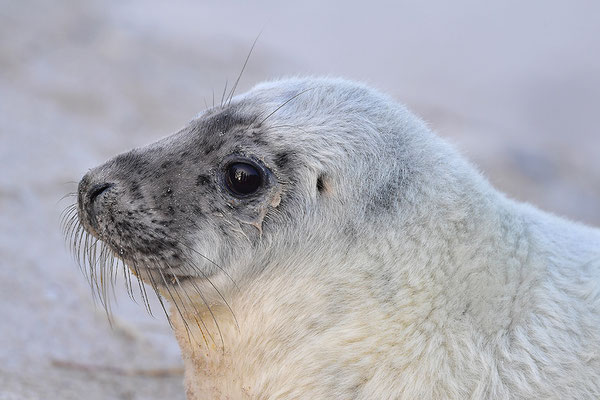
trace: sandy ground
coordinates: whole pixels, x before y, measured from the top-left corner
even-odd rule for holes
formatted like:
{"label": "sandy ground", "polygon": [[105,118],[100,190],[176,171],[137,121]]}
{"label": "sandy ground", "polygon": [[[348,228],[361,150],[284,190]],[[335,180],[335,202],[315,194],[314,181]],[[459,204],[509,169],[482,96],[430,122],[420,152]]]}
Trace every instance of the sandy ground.
{"label": "sandy ground", "polygon": [[309,74],[339,75],[364,80],[386,91],[425,117],[434,129],[457,144],[495,184],[515,198],[530,201],[550,211],[592,224],[600,224],[600,136],[597,119],[600,105],[600,2],[578,1],[427,2],[426,7],[415,1],[362,3],[336,1],[323,5],[315,0],[290,5],[268,2],[229,5],[222,2],[74,1],[3,1],[0,6],[0,399],[184,399],[179,351],[158,308],[154,319],[126,297],[123,285],[117,285],[114,327],[110,327],[102,309],[94,305],[88,285],[65,248],[58,224],[60,210],[69,203],[59,200],[89,168],[115,154],[174,132],[213,100],[213,89],[218,100],[226,80],[234,80],[257,33],[263,32],[239,87],[242,91],[258,81],[284,75]]}

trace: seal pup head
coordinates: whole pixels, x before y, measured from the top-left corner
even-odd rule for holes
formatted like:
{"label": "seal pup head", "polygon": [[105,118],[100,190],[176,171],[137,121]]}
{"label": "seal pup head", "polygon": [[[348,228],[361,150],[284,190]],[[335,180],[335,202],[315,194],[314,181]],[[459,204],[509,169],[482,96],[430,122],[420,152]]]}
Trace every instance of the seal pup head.
{"label": "seal pup head", "polygon": [[[228,103],[206,110],[180,131],[153,144],[121,154],[88,172],[79,183],[77,212],[83,229],[75,230],[73,241],[87,254],[93,276],[112,275],[111,268],[104,265],[115,255],[137,275],[176,303],[215,303],[225,299],[223,295],[237,285],[273,270],[285,268],[291,273],[308,273],[325,265],[336,265],[353,248],[386,231],[396,231],[419,215],[431,215],[436,206],[423,201],[430,194],[436,198],[441,180],[434,172],[460,171],[466,167],[447,155],[453,151],[432,135],[420,120],[389,98],[363,85],[339,79],[305,78],[263,83]],[[103,258],[89,257],[96,245],[107,246],[98,254],[112,254]],[[446,199],[452,196],[452,186],[445,186]]]}

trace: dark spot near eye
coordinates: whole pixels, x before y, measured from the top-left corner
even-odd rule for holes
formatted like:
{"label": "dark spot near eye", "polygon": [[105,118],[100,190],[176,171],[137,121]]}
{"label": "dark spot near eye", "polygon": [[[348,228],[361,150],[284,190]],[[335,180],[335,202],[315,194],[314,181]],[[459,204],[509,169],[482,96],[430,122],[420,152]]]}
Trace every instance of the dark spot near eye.
{"label": "dark spot near eye", "polygon": [[287,152],[283,152],[277,154],[274,161],[276,165],[279,169],[282,169],[286,167],[290,162],[291,154]]}
{"label": "dark spot near eye", "polygon": [[325,183],[324,180],[324,175],[320,175],[317,180],[317,184],[316,184],[318,192],[322,194],[326,189]]}
{"label": "dark spot near eye", "polygon": [[167,210],[169,214],[173,215],[175,212],[174,208],[172,206],[168,206]]}
{"label": "dark spot near eye", "polygon": [[166,169],[170,167],[169,166],[171,165],[171,162],[169,161],[165,161],[161,166],[162,169]]}
{"label": "dark spot near eye", "polygon": [[216,114],[211,115],[200,121],[201,126],[198,128],[206,130],[212,133],[224,133],[229,131],[236,126],[244,125],[246,126],[250,124],[251,120],[248,118],[237,113],[235,107],[232,106]]}
{"label": "dark spot near eye", "polygon": [[196,181],[196,186],[203,186],[208,184],[209,182],[210,184],[210,179],[208,176],[204,175],[198,175]]}

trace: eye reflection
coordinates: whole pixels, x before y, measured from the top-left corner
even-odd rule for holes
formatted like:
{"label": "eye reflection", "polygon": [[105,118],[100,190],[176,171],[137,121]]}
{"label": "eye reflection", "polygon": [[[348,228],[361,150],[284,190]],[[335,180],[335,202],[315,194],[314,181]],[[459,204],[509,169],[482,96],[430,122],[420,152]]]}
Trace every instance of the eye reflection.
{"label": "eye reflection", "polygon": [[245,162],[236,162],[229,165],[226,170],[226,184],[228,188],[234,195],[241,196],[246,196],[254,193],[262,186],[262,177],[257,167]]}

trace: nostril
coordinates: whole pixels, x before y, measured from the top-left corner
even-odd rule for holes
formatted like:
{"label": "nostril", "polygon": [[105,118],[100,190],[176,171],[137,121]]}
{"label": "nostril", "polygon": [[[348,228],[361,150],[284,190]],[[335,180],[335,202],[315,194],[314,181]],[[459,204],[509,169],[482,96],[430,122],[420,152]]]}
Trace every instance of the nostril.
{"label": "nostril", "polygon": [[113,186],[113,184],[109,183],[100,183],[102,184],[97,184],[95,185],[89,190],[88,195],[89,201],[91,205],[96,199],[99,196],[104,192]]}

